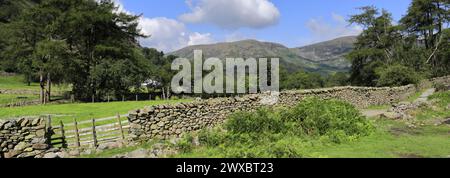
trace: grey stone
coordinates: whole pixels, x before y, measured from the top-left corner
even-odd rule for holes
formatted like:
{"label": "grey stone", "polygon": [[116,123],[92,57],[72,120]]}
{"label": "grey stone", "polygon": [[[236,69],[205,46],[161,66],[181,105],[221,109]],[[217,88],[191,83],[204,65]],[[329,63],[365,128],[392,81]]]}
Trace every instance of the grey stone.
{"label": "grey stone", "polygon": [[133,151],[127,154],[126,157],[131,158],[147,158],[148,156],[148,151],[143,149],[139,149],[134,151]]}
{"label": "grey stone", "polygon": [[69,158],[70,156],[67,152],[63,151],[61,152],[57,152],[56,154],[58,158]]}
{"label": "grey stone", "polygon": [[26,148],[30,146],[30,145],[24,142],[21,142],[15,146],[14,149],[14,150],[18,151],[22,151]]}
{"label": "grey stone", "polygon": [[37,126],[41,121],[41,119],[37,118],[38,119],[34,119],[32,122],[32,126]]}
{"label": "grey stone", "polygon": [[40,143],[36,143],[38,144],[33,144],[32,147],[33,149],[38,150],[45,150],[49,148],[49,145],[48,144]]}
{"label": "grey stone", "polygon": [[54,158],[58,158],[58,155],[56,153],[50,152],[48,153],[47,153],[42,157],[45,158],[51,158],[49,159]]}
{"label": "grey stone", "polygon": [[73,157],[81,156],[80,155],[80,151],[78,150],[71,150],[70,152],[69,150],[69,155]]}
{"label": "grey stone", "polygon": [[399,120],[397,119],[402,119],[402,115],[398,113],[394,112],[386,112],[382,114],[381,113],[381,117],[382,117],[390,119]]}
{"label": "grey stone", "polygon": [[41,137],[45,136],[45,130],[41,129],[36,131],[36,135],[37,137]]}

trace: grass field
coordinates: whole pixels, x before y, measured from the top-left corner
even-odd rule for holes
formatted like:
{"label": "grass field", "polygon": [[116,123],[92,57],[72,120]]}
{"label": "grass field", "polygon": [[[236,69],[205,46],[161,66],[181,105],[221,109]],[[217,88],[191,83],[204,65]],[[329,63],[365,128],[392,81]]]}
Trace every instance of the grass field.
{"label": "grass field", "polygon": [[[39,83],[34,82],[30,84],[30,86],[27,85],[24,81],[24,76],[22,75],[16,75],[12,76],[1,76],[0,79],[0,89],[19,90],[27,90],[38,91],[40,90]],[[57,92],[68,91],[71,89],[68,85],[58,85],[54,84],[53,86],[52,84],[52,90]]]}
{"label": "grass field", "polygon": [[23,101],[30,101],[39,99],[39,95],[23,94],[19,95],[15,94],[0,94],[0,105],[2,105],[11,103],[15,103]]}
{"label": "grass field", "polygon": [[4,108],[0,109],[0,119],[4,119],[23,116],[39,116],[52,115],[52,121],[56,123],[61,120],[66,123],[66,122],[71,123],[75,117],[79,121],[88,120],[94,118],[98,119],[99,118],[114,116],[118,113],[121,114],[125,114],[132,110],[137,109],[143,108],[144,106],[148,106],[164,104],[171,104],[183,102],[189,102],[190,100],[161,100],[157,101],[120,102],[100,103],[89,103],[67,104],[43,105],[27,106],[23,107],[11,108]]}

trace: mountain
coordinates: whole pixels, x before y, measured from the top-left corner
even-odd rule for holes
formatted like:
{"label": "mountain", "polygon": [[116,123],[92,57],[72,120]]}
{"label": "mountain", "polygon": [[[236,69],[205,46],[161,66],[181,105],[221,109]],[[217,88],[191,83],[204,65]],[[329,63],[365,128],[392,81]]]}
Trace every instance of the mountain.
{"label": "mountain", "polygon": [[349,36],[347,37],[343,37],[332,40],[302,47],[292,49],[295,53],[301,57],[325,64],[341,68],[350,67],[351,64],[345,59],[344,55],[349,53],[353,48],[356,41],[356,36]]}
{"label": "mountain", "polygon": [[214,44],[189,46],[168,54],[189,59],[193,59],[193,50],[202,50],[204,58],[216,57],[223,60],[232,57],[240,57],[245,59],[250,57],[257,58],[267,58],[276,57],[280,58],[280,64],[286,69],[291,72],[293,72],[301,69],[307,71],[314,72],[327,73],[339,71],[348,71],[349,63],[342,57],[352,49],[355,37],[345,37],[342,38],[298,48],[288,48],[280,44],[268,42],[262,42],[254,40],[246,40],[234,42],[227,42]]}

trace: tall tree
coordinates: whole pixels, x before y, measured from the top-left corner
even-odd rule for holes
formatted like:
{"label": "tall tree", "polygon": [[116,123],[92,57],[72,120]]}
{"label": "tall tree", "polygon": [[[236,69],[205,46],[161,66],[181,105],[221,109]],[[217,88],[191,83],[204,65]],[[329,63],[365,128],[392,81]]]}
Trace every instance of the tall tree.
{"label": "tall tree", "polygon": [[384,9],[380,12],[376,7],[370,6],[360,8],[363,13],[351,16],[349,23],[356,24],[362,26],[365,30],[358,36],[355,48],[347,57],[352,61],[352,68],[350,80],[357,85],[375,85],[376,80],[375,71],[376,67],[383,64],[385,65],[395,63],[394,53],[394,49],[398,41],[401,41],[401,34],[398,27],[393,25],[391,14]]}
{"label": "tall tree", "polygon": [[402,25],[410,37],[416,39],[420,45],[424,46],[426,55],[425,60],[427,64],[431,64],[434,74],[439,76],[439,73],[449,73],[444,71],[450,70],[450,66],[446,65],[447,58],[444,57],[449,53],[449,49],[444,46],[448,46],[449,40],[445,32],[447,31],[450,20],[450,1],[446,0],[414,0],[410,6],[406,15],[400,21]]}

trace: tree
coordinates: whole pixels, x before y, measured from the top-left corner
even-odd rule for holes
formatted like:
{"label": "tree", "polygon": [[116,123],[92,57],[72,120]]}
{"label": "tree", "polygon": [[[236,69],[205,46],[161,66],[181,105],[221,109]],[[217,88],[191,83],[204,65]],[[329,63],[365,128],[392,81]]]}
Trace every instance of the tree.
{"label": "tree", "polygon": [[446,33],[450,20],[450,15],[449,11],[450,7],[450,2],[447,0],[414,0],[410,6],[406,15],[401,19],[400,24],[404,27],[410,38],[413,38],[426,49],[422,51],[426,54],[424,61],[432,67],[434,75],[443,75],[448,74],[450,67],[447,62],[446,54],[447,55],[450,48],[445,48],[449,42],[449,37]]}
{"label": "tree", "polygon": [[359,14],[351,16],[349,23],[356,24],[361,26],[365,29],[358,37],[355,45],[355,49],[347,55],[347,58],[351,60],[352,66],[350,79],[353,84],[358,85],[364,85],[371,86],[375,85],[377,79],[375,73],[376,68],[370,68],[373,67],[379,67],[379,64],[388,65],[396,62],[394,50],[398,43],[402,38],[399,27],[392,24],[392,18],[390,13],[383,9],[380,14],[378,9],[372,6],[368,6],[360,8],[363,12]]}
{"label": "tree", "polygon": [[[40,78],[41,98],[41,102],[44,103],[51,101],[51,90],[52,82],[61,82],[65,78],[66,74],[64,68],[70,61],[70,56],[67,45],[65,41],[57,40],[44,40],[37,43],[34,55],[33,65],[38,71]],[[47,82],[45,85],[44,77]],[[47,88],[44,87],[47,86]]]}

